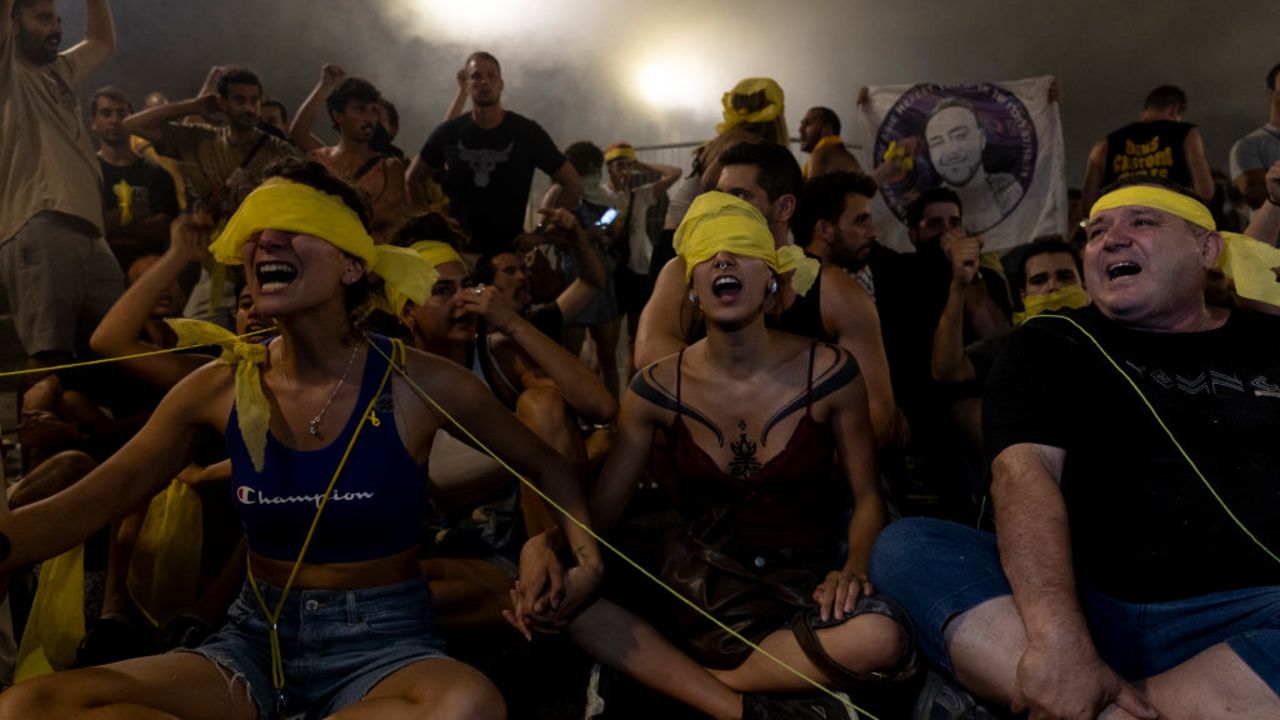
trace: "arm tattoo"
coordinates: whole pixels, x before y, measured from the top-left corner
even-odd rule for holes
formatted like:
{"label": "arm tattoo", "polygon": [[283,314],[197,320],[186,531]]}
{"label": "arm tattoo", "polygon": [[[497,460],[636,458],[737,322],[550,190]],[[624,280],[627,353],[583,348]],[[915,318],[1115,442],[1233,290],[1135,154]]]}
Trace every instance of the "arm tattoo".
{"label": "arm tattoo", "polygon": [[630,385],[629,389],[640,397],[661,408],[679,413],[705,426],[715,434],[719,446],[723,447],[725,442],[723,432],[706,416],[687,404],[681,408],[674,395],[661,386],[654,375],[656,366],[651,366],[636,374]]}
{"label": "arm tattoo", "polygon": [[[828,367],[815,376],[821,379],[813,388],[807,403],[815,403],[851,383],[858,377],[860,371],[857,363],[847,351],[832,345],[827,345],[836,351],[834,359]],[[767,447],[767,437],[772,428],[793,413],[806,407],[806,389],[769,419],[764,426],[761,437],[761,445]]]}

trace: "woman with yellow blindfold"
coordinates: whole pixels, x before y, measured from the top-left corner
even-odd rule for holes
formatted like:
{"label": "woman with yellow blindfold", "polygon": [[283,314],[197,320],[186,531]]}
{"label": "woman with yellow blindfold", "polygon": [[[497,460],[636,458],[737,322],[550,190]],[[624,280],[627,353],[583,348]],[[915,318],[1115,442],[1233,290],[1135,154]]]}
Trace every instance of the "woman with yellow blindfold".
{"label": "woman with yellow blindfold", "polygon": [[[512,465],[544,485],[570,512],[585,519],[586,508],[569,465],[522,426],[464,369],[378,336],[363,335],[349,318],[373,290],[365,274],[375,270],[389,293],[422,302],[435,272],[416,252],[375,246],[367,230],[368,211],[352,190],[314,163],[282,171],[251,193],[210,248],[218,260],[244,265],[257,310],[276,319],[280,337],[263,346],[210,334],[200,336],[224,342],[224,359],[199,369],[171,390],[133,441],[74,486],[48,500],[0,517],[0,571],[58,554],[159,491],[186,463],[201,434],[224,433],[232,465],[232,495],[249,544],[249,580],[228,613],[229,623],[194,650],[38,678],[0,696],[0,717],[72,717],[94,710],[130,717],[272,718],[289,716],[398,717],[468,718],[504,716],[502,696],[478,671],[447,657],[432,618],[430,594],[418,562],[429,449],[446,411]],[[599,559],[592,538],[573,525],[564,529],[580,562],[568,582],[567,598],[588,596],[599,578]],[[437,401],[439,411],[414,397],[421,390]]]}
{"label": "woman with yellow blindfold", "polygon": [[[758,209],[731,195],[712,191],[698,197],[675,235],[675,250],[687,261],[689,294],[707,319],[706,338],[640,371],[623,399],[616,445],[590,498],[593,515],[604,528],[617,522],[647,468],[671,468],[690,533],[663,561],[662,579],[751,640],[767,646],[809,677],[838,690],[907,678],[915,671],[914,653],[903,613],[872,590],[866,580],[871,547],[886,518],[879,491],[865,385],[854,357],[841,348],[766,328],[764,309],[786,281],[806,292],[817,268],[794,246],[776,250],[771,233]],[[807,683],[665,595],[664,600],[635,607],[644,617],[600,599],[570,625],[571,635],[600,661],[620,669],[713,717],[829,717],[849,717],[842,703],[826,695],[784,698],[759,693],[809,691]],[[787,585],[795,603],[781,601],[767,588]],[[647,622],[681,629],[668,640]],[[852,519],[842,536],[850,506],[837,498],[853,498]],[[658,432],[666,435],[665,449],[653,446]]]}

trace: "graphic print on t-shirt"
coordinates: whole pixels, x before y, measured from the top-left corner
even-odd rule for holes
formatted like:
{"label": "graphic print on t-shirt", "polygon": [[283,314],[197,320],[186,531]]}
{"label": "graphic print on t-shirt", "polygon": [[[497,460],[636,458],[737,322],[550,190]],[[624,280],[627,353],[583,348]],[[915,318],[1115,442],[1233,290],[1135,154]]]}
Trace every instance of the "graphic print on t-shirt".
{"label": "graphic print on t-shirt", "polygon": [[491,175],[498,165],[508,161],[514,148],[514,141],[510,142],[504,149],[499,150],[484,148],[475,149],[467,148],[459,139],[458,144],[458,155],[460,159],[468,164],[472,171],[475,186],[483,188],[489,185]]}

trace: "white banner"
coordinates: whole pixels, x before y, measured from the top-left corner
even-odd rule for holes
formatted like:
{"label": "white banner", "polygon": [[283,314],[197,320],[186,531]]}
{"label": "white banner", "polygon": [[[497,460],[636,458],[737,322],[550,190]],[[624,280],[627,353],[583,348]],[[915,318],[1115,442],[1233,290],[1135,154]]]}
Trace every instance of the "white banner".
{"label": "white banner", "polygon": [[1037,235],[1066,232],[1067,205],[1062,132],[1057,102],[1048,101],[1053,78],[1046,76],[1006,82],[945,85],[927,84],[869,87],[869,101],[861,105],[865,122],[863,147],[869,148],[869,157],[861,158],[865,167],[880,166],[891,141],[916,146],[914,169],[899,182],[883,186],[873,205],[878,241],[896,250],[912,250],[905,223],[907,207],[925,190],[942,184],[960,195],[966,231],[984,236],[986,250],[1003,250],[1032,241]]}

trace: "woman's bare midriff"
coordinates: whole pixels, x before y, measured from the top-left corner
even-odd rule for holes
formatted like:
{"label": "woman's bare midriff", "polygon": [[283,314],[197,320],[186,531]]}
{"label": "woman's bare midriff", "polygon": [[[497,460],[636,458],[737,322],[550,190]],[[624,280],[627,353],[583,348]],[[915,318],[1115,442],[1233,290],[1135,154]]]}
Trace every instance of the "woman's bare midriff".
{"label": "woman's bare midriff", "polygon": [[[351,590],[391,585],[424,575],[418,562],[419,550],[416,546],[400,553],[367,561],[317,564],[303,563],[299,569],[293,584],[294,589],[322,589]],[[268,558],[251,551],[249,559],[254,577],[278,587],[284,587],[293,568],[294,561]]]}

